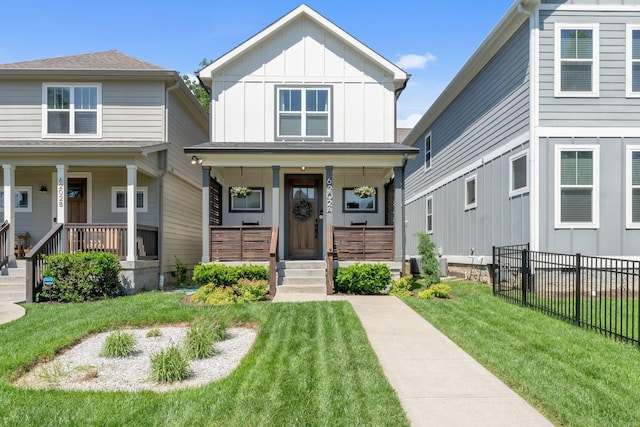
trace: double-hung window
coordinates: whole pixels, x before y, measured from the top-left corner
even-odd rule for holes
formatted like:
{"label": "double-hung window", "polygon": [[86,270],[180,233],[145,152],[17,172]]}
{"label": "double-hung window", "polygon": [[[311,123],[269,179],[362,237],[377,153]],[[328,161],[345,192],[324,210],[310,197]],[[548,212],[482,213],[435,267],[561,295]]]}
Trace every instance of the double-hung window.
{"label": "double-hung window", "polygon": [[[15,212],[32,212],[32,187],[28,186],[23,187],[14,187],[14,206]],[[0,190],[0,211],[4,211],[4,190]]]}
{"label": "double-hung window", "polygon": [[91,136],[96,137],[101,135],[101,86],[97,84],[76,84],[72,85],[51,83],[43,85],[43,136],[48,137],[79,136],[86,137]]}
{"label": "double-hung window", "polygon": [[426,229],[427,233],[433,233],[433,196],[431,196],[426,199]]}
{"label": "double-hung window", "polygon": [[555,228],[598,228],[599,222],[599,146],[570,146],[556,146],[555,163]]}
{"label": "double-hung window", "polygon": [[627,180],[626,191],[627,195],[626,200],[626,218],[627,228],[640,228],[640,146],[627,147],[626,158],[626,182]]}
{"label": "double-hung window", "polygon": [[425,138],[425,170],[429,170],[431,168],[432,162],[432,134],[430,133],[429,132]]}
{"label": "double-hung window", "polygon": [[555,71],[554,75],[555,85],[555,96],[586,97],[597,97],[599,93],[599,24],[555,24]]}
{"label": "double-hung window", "polygon": [[626,91],[627,97],[640,97],[640,25],[633,26],[629,25],[627,27],[627,59],[626,82]]}
{"label": "double-hung window", "polygon": [[473,209],[477,207],[477,175],[473,175],[465,179],[465,210]]}
{"label": "double-hung window", "polygon": [[277,111],[277,139],[298,139],[302,138],[321,139],[327,139],[331,137],[331,109],[330,90],[326,88],[296,88],[282,87],[277,89],[278,106]]}
{"label": "double-hung window", "polygon": [[511,156],[510,159],[510,165],[509,196],[512,197],[528,192],[528,168],[527,161],[529,152],[525,151]]}

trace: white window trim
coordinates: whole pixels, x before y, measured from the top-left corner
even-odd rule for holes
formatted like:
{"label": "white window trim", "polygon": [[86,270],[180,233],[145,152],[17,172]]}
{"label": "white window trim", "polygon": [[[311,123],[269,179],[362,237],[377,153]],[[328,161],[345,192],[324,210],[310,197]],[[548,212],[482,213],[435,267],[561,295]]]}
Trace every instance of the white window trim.
{"label": "white window trim", "polygon": [[[464,203],[465,211],[477,208],[478,196],[478,188],[477,173],[465,178],[464,187]],[[468,198],[467,189],[467,183],[473,180],[475,183],[475,202],[470,204],[467,203]]]}
{"label": "white window trim", "polygon": [[[524,194],[529,192],[529,165],[528,161],[529,151],[528,149],[513,155],[509,157],[509,197],[513,197]],[[527,160],[525,161],[526,169],[525,174],[526,182],[525,186],[521,188],[514,190],[513,187],[513,169],[514,161],[519,159],[526,156]]]}
{"label": "white window trim", "polygon": [[[276,96],[276,138],[279,140],[300,140],[298,139],[319,141],[328,140],[332,140],[333,118],[332,91],[330,87],[326,86],[285,86],[277,87]],[[327,115],[328,119],[327,126],[327,135],[306,135],[306,121],[305,119],[307,114],[306,107],[306,90],[322,90],[327,92],[327,102],[328,108]],[[301,90],[301,135],[280,135],[280,115],[281,114],[279,102],[280,98],[280,92],[283,90]]]}
{"label": "white window trim", "polygon": [[[599,217],[600,207],[599,203],[600,183],[599,174],[600,176],[600,158],[599,154],[600,148],[598,145],[555,145],[554,168],[554,220],[556,229],[599,229]],[[562,151],[589,151],[593,152],[593,177],[592,218],[592,223],[579,223],[561,222],[561,157]]]}
{"label": "white window trim", "polygon": [[[554,26],[554,97],[599,97],[600,67],[600,49],[599,24],[569,23],[556,23]],[[592,90],[588,92],[561,91],[561,30],[593,30],[593,56],[592,61],[593,65],[592,72]]]}
{"label": "white window trim", "polygon": [[[42,138],[81,138],[86,139],[91,138],[93,139],[102,137],[102,83],[81,83],[83,84],[60,82],[46,82],[42,84]],[[72,89],[76,87],[97,87],[97,106],[96,129],[96,134],[78,134],[72,133],[74,128],[75,118],[74,114],[75,108],[70,108],[70,133],[66,134],[48,134],[48,110],[47,89],[50,87],[68,87]],[[71,99],[73,99],[73,90],[71,90]],[[76,106],[71,101],[71,105]]]}
{"label": "white window trim", "polygon": [[[428,132],[424,139],[425,148],[424,159],[424,168],[425,172],[430,170],[432,168],[433,164],[433,143],[432,132]],[[429,155],[429,165],[427,168],[426,160],[427,152]],[[430,143],[430,147],[428,151],[427,150],[427,139],[429,139]]]}
{"label": "white window trim", "polygon": [[633,190],[632,181],[632,152],[640,152],[640,145],[631,145],[626,147],[626,158],[625,183],[626,191],[625,189],[626,210],[626,229],[640,229],[640,222],[633,222],[632,217],[632,194]]}
{"label": "white window trim", "polygon": [[[433,234],[433,224],[434,226],[433,220],[434,216],[433,213],[434,212],[433,205],[433,196],[430,196],[426,198],[426,222],[425,227],[427,235],[428,234]],[[429,217],[430,215],[432,219],[431,224],[431,230],[429,227]],[[429,208],[428,210],[429,204],[431,201],[431,214],[429,214]]]}
{"label": "white window trim", "polygon": [[[632,35],[633,31],[640,31],[640,25],[633,25],[627,24],[626,29],[627,34],[626,41],[626,97],[631,98],[640,98],[640,91],[634,92],[632,83],[633,63],[634,61],[632,57]],[[637,59],[636,62],[640,63],[640,59]]]}
{"label": "white window trim", "polygon": [[[117,208],[117,198],[116,196],[118,192],[123,192],[126,194],[127,190],[127,186],[113,186],[111,190],[111,211],[114,213],[127,212],[127,208]],[[136,196],[137,198],[137,193],[142,192],[143,196],[143,208],[136,208],[136,212],[144,213],[148,212],[148,186],[137,186],[136,189]]]}
{"label": "white window trim", "polygon": [[[14,193],[17,192],[27,192],[29,204],[26,208],[21,208],[14,205],[14,212],[32,212],[33,206],[33,194],[31,186],[14,186],[13,189]],[[0,212],[4,211],[4,207],[0,205]],[[2,189],[2,199],[4,192]]]}

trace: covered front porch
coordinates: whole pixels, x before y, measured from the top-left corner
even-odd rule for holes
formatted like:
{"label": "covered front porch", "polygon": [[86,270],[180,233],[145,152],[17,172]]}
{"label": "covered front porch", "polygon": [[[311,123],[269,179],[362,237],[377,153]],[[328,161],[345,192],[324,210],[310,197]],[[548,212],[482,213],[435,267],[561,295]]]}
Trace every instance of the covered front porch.
{"label": "covered front porch", "polygon": [[[277,284],[283,281],[278,277],[278,261],[324,261],[326,270],[326,293],[333,293],[333,269],[342,262],[384,262],[401,266],[403,257],[403,203],[397,202],[402,200],[404,163],[414,149],[397,144],[280,143],[240,144],[230,147],[224,144],[209,143],[185,149],[195,163],[202,164],[203,223],[202,262],[239,262],[264,263],[271,269],[271,294],[275,294]],[[360,187],[369,187],[370,193],[362,195],[357,192]]]}

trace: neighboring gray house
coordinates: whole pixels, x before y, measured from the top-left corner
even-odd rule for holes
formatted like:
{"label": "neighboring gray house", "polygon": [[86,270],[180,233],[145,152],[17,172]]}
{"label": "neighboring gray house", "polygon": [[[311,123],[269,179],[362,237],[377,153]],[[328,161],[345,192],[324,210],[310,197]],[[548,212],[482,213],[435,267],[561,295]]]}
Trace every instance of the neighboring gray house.
{"label": "neighboring gray house", "polygon": [[[10,268],[16,265],[15,258],[33,254],[44,237],[55,237],[58,251],[97,250],[111,252],[121,257],[127,285],[133,289],[157,287],[164,274],[174,269],[176,256],[190,265],[199,262],[201,244],[200,169],[190,163],[183,153],[184,147],[207,139],[209,126],[207,115],[176,72],[158,67],[115,51],[0,65],[0,215],[8,224],[0,239],[1,261],[6,257]],[[20,269],[8,268],[0,278],[0,288],[12,275],[19,274]]]}
{"label": "neighboring gray house", "polygon": [[417,255],[415,231],[431,233],[440,252],[450,263],[483,264],[491,262],[492,246],[530,243],[532,250],[638,258],[640,251],[640,0],[580,1],[525,0],[516,2],[403,142],[420,149],[420,154],[407,164],[406,175],[407,255]]}

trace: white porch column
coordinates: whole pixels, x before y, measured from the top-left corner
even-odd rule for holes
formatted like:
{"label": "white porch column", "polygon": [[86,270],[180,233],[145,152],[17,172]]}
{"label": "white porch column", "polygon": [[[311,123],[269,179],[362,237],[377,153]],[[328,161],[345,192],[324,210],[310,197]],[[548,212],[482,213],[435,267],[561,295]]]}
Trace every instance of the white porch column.
{"label": "white porch column", "polygon": [[135,165],[127,165],[127,248],[126,261],[135,261],[137,257],[137,249],[136,245],[137,241],[137,224],[136,209],[137,205],[136,200],[137,178],[137,171],[138,167]]}
{"label": "white porch column", "polygon": [[207,166],[203,166],[202,169],[202,257],[201,259],[202,263],[207,263],[211,261],[210,258],[210,177],[211,167]]}
{"label": "white porch column", "polygon": [[[68,166],[64,165],[56,165],[57,175],[56,184],[56,191],[55,195],[56,201],[56,218],[55,222],[59,224],[65,224],[67,221],[67,199],[68,195],[67,188],[67,180]],[[67,233],[63,231],[61,237],[61,242],[62,252],[66,253],[68,251],[67,238]]]}
{"label": "white porch column", "polygon": [[280,212],[280,166],[272,166],[272,225],[276,227],[279,223]]}
{"label": "white porch column", "polygon": [[6,250],[6,254],[0,254],[2,257],[7,256],[8,258],[10,267],[15,267],[16,265],[14,249],[15,243],[15,197],[14,199],[15,166],[7,164],[3,164],[4,182],[3,180],[4,203],[4,220],[9,222],[10,226],[8,236],[8,244]]}
{"label": "white porch column", "polygon": [[328,243],[326,238],[329,227],[333,227],[334,220],[333,213],[334,209],[333,202],[334,204],[333,187],[333,166],[325,166],[326,176],[326,180],[325,197],[326,203],[322,204],[324,205],[323,211],[324,215],[324,229],[323,231],[325,238],[323,238],[324,244],[324,250],[325,254],[329,249],[333,249],[327,247],[327,243]]}

